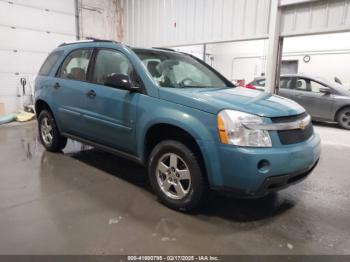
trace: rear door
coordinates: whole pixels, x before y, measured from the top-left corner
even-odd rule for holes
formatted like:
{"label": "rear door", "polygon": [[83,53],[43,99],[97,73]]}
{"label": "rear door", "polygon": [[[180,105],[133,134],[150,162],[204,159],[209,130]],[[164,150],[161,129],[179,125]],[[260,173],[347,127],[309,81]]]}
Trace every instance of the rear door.
{"label": "rear door", "polygon": [[296,84],[295,93],[295,99],[299,104],[303,106],[312,117],[316,119],[330,119],[333,105],[333,99],[332,94],[326,94],[320,92],[320,88],[328,88],[328,87],[316,81],[307,78],[299,77]]}
{"label": "rear door", "polygon": [[93,49],[89,48],[78,49],[71,52],[64,60],[55,79],[52,83],[54,102],[58,110],[57,115],[57,120],[63,132],[67,132],[73,134],[80,134],[84,124],[82,117],[82,114],[84,110],[86,99],[86,94],[89,84],[87,81],[88,70],[92,55]]}
{"label": "rear door", "polygon": [[281,77],[279,86],[279,90],[278,95],[294,100],[295,99],[294,95],[295,95],[294,89],[296,78],[292,77]]}

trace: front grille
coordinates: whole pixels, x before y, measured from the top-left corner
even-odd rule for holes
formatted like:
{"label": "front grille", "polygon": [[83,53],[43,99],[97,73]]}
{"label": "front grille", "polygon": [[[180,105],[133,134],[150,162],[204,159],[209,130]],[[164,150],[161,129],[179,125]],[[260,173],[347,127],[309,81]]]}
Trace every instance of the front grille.
{"label": "front grille", "polygon": [[275,117],[271,118],[272,122],[275,123],[280,123],[293,122],[295,121],[304,119],[308,114],[305,111],[303,114],[291,116],[277,117]]}
{"label": "front grille", "polygon": [[[287,130],[277,131],[281,144],[286,145],[294,144],[303,142],[309,139],[313,134],[313,127],[310,121],[310,124],[303,129],[299,129]],[[304,114],[294,116],[282,117],[271,118],[272,122],[275,123],[280,123],[291,122],[303,119],[307,116],[307,113],[302,113]]]}

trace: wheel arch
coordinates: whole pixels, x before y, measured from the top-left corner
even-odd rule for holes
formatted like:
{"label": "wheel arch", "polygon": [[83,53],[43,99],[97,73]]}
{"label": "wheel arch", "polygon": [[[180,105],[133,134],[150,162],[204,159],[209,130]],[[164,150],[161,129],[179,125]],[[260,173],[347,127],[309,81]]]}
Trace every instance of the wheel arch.
{"label": "wheel arch", "polygon": [[339,119],[337,119],[339,114],[342,110],[346,108],[350,108],[350,104],[346,104],[348,105],[344,105],[339,108],[336,112],[334,116],[334,121],[338,122],[336,121]]}
{"label": "wheel arch", "polygon": [[35,103],[35,113],[38,120],[41,111],[44,110],[48,110],[51,114],[54,119],[59,130],[61,131],[61,126],[59,122],[57,121],[60,119],[57,119],[55,114],[51,107],[50,106],[46,101],[42,99],[38,99]]}
{"label": "wheel arch", "polygon": [[35,103],[35,113],[37,118],[38,118],[41,111],[45,109],[49,111],[53,116],[53,112],[50,107],[48,103],[41,99],[38,99]]}
{"label": "wheel arch", "polygon": [[184,144],[192,150],[196,155],[200,164],[201,168],[205,175],[206,179],[208,179],[207,170],[203,153],[199,144],[194,135],[187,130],[182,127],[173,124],[167,123],[156,123],[149,127],[146,132],[144,137],[143,154],[143,160],[146,164],[148,161],[148,159],[153,149],[156,145],[162,141],[167,140],[174,140],[180,142]]}

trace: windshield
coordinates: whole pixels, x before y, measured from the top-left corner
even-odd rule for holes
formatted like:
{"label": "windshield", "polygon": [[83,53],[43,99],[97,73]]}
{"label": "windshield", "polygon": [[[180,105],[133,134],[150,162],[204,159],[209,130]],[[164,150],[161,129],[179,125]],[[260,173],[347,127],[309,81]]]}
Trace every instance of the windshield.
{"label": "windshield", "polygon": [[188,55],[174,52],[157,51],[149,50],[137,50],[133,50],[141,60],[157,84],[162,87],[181,88],[187,88],[191,87],[195,88],[220,87],[233,87],[230,83],[203,63],[200,62]]}

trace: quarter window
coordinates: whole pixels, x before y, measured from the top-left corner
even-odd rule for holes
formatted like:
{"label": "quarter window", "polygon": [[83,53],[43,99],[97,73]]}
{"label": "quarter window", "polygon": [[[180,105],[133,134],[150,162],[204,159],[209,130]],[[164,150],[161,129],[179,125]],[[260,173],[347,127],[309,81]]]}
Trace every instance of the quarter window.
{"label": "quarter window", "polygon": [[86,81],[87,79],[87,74],[89,62],[92,54],[92,50],[90,49],[81,49],[72,52],[68,56],[63,63],[59,74],[59,77],[66,79],[68,79],[80,81]]}
{"label": "quarter window", "polygon": [[117,51],[113,50],[100,50],[97,55],[95,64],[92,77],[92,82],[103,85],[108,75],[115,74],[121,74],[129,76],[132,80],[133,76],[133,68],[127,57],[123,54]]}
{"label": "quarter window", "polygon": [[46,59],[39,71],[39,75],[44,76],[50,75],[49,74],[52,68],[56,63],[60,57],[62,55],[63,51],[58,51],[51,53]]}

